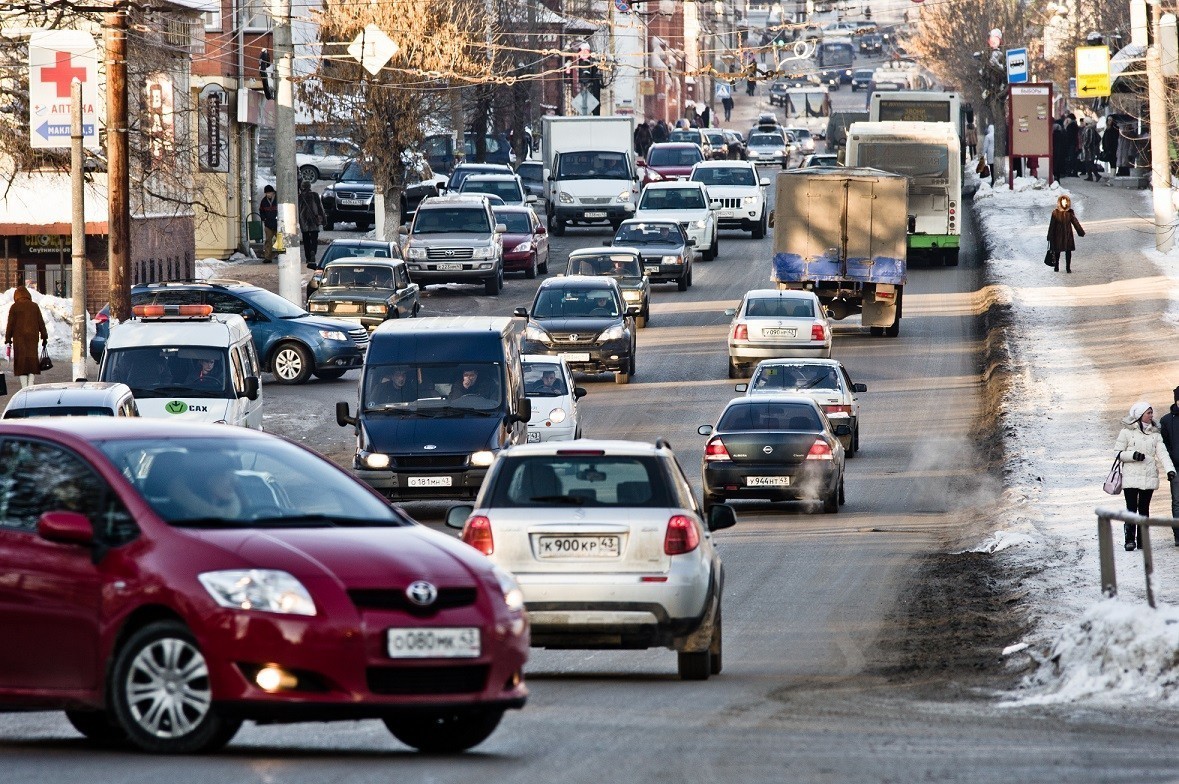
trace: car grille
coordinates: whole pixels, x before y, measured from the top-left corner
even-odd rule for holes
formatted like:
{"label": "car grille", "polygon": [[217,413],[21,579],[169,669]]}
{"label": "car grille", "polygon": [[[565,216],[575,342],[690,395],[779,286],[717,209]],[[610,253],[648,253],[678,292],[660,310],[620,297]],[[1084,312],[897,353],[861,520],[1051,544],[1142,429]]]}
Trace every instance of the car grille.
{"label": "car grille", "polygon": [[353,193],[355,192],[336,191],[337,198],[344,199],[350,199],[365,198],[365,194]]}
{"label": "car grille", "polygon": [[476,587],[468,588],[439,588],[435,602],[427,606],[418,605],[410,602],[402,589],[359,589],[349,590],[348,594],[354,605],[359,609],[382,610],[395,610],[409,613],[416,616],[430,616],[441,610],[470,606],[476,602],[478,593]]}
{"label": "car grille", "polygon": [[584,197],[580,199],[582,204],[591,205],[606,205],[610,203],[611,199],[608,197]]}
{"label": "car grille", "polygon": [[555,347],[564,345],[567,346],[583,346],[594,343],[596,341],[598,333],[593,331],[588,332],[566,333],[554,333],[550,332],[551,344]]}
{"label": "car grille", "polygon": [[457,694],[481,692],[485,687],[489,672],[489,665],[463,665],[459,666],[385,667],[372,667],[367,669],[367,682],[369,691],[375,694],[400,695],[429,694]]}
{"label": "car grille", "polygon": [[357,347],[363,351],[367,349],[370,339],[368,331],[363,328],[357,328],[348,330],[348,335],[351,340]]}
{"label": "car grille", "polygon": [[737,197],[739,198],[723,198],[716,200],[721,202],[721,207],[724,209],[741,209],[743,198]]}
{"label": "car grille", "polygon": [[432,247],[427,249],[427,258],[433,260],[454,260],[471,259],[473,256],[473,248],[436,248]]}
{"label": "car grille", "polygon": [[396,457],[393,461],[395,467],[401,469],[448,470],[465,470],[467,466],[467,454],[458,455],[421,455]]}

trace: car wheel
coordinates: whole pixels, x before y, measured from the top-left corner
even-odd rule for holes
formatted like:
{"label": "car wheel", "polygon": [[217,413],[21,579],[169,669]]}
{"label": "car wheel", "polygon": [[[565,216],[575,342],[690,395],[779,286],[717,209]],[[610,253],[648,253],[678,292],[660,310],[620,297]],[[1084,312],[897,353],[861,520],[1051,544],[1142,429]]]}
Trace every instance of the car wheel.
{"label": "car wheel", "polygon": [[728,377],[731,379],[737,379],[742,377],[741,365],[730,360],[728,364]]}
{"label": "car wheel", "polygon": [[886,337],[893,338],[898,337],[900,333],[900,319],[899,317],[895,319],[893,324],[884,328],[883,333]]}
{"label": "car wheel", "polygon": [[538,268],[541,274],[547,275],[549,271],[548,262],[548,257],[547,254],[544,263],[540,264]]}
{"label": "car wheel", "polygon": [[296,385],[306,383],[313,370],[313,358],[309,350],[297,343],[289,342],[281,344],[276,350],[272,362],[272,371],[279,384]]}
{"label": "car wheel", "polygon": [[690,263],[688,267],[687,284],[689,288],[693,285],[693,269]]}
{"label": "car wheel", "polygon": [[333,369],[329,370],[320,370],[314,371],[314,375],[319,379],[327,381],[336,380],[342,377],[347,371],[347,369]]}
{"label": "car wheel", "polygon": [[858,423],[854,431],[853,436],[852,444],[853,450],[852,448],[853,453],[857,453],[861,450],[860,441],[860,435]]}
{"label": "car wheel", "polygon": [[688,276],[685,274],[680,277],[677,281],[677,287],[679,291],[683,292],[687,290],[690,284],[689,283]]}
{"label": "car wheel", "polygon": [[485,290],[486,295],[498,295],[501,289],[502,283],[500,276],[497,274],[490,278],[484,280]]}
{"label": "car wheel", "polygon": [[117,724],[112,716],[105,711],[73,710],[67,710],[65,714],[70,724],[87,739],[96,743],[104,745],[127,743],[127,733]]}
{"label": "car wheel", "polygon": [[525,277],[528,279],[536,279],[538,272],[537,258],[535,254],[531,254],[529,266],[525,272]]}
{"label": "car wheel", "polygon": [[752,230],[752,238],[757,239],[762,239],[767,235],[768,221],[764,208],[763,213],[759,222],[756,224]]}
{"label": "car wheel", "polygon": [[642,319],[643,317],[644,326],[648,325],[650,321],[650,305],[649,300],[644,304],[642,312]]}
{"label": "car wheel", "polygon": [[616,384],[624,385],[629,384],[630,380],[629,374],[619,371],[614,374],[614,379]]}
{"label": "car wheel", "polygon": [[838,512],[839,504],[839,488],[835,487],[822,501],[822,512],[826,514],[833,514]]}
{"label": "car wheel", "polygon": [[874,327],[870,327],[870,335],[878,337],[884,335],[884,328],[882,327],[872,326]]}
{"label": "car wheel", "polygon": [[617,232],[621,225],[622,225],[622,221],[618,220],[613,220],[609,222],[613,232]]}
{"label": "car wheel", "polygon": [[839,486],[838,498],[838,502],[841,507],[846,504],[845,486],[843,478],[841,478]]}
{"label": "car wheel", "polygon": [[707,680],[711,672],[711,655],[709,651],[701,652],[678,652],[677,657],[678,673],[681,680],[698,681]]}
{"label": "car wheel", "polygon": [[456,710],[451,712],[423,716],[419,715],[406,718],[384,718],[384,723],[393,736],[403,743],[426,754],[456,754],[467,750],[486,740],[496,729],[503,716],[503,710]]}
{"label": "car wheel", "polygon": [[723,667],[723,634],[721,609],[718,601],[717,613],[713,628],[713,632],[710,644],[710,675],[719,675]]}
{"label": "car wheel", "polygon": [[317,168],[312,165],[304,165],[299,167],[298,171],[299,181],[313,183],[319,179],[320,174]]}
{"label": "car wheel", "polygon": [[701,252],[701,257],[702,261],[712,261],[715,257],[715,242],[711,245],[705,249]]}
{"label": "car wheel", "polygon": [[703,499],[702,510],[707,516],[714,505],[724,503],[724,498],[720,496],[710,495],[705,495]]}
{"label": "car wheel", "polygon": [[207,663],[192,634],[184,625],[176,621],[162,621],[148,625],[133,634],[118,652],[112,671],[110,700],[116,720],[132,744],[146,751],[158,753],[190,753],[210,751],[221,747],[230,741],[242,722],[221,717],[214,707]]}
{"label": "car wheel", "polygon": [[719,231],[714,233],[714,234],[710,250],[711,254],[711,259],[715,259],[719,257]]}
{"label": "car wheel", "polygon": [[632,343],[628,369],[628,373],[632,378],[636,373],[636,365],[637,345]]}
{"label": "car wheel", "polygon": [[370,227],[370,222],[366,221],[357,221],[355,225],[357,230],[363,232],[367,231]]}
{"label": "car wheel", "polygon": [[958,248],[952,248],[944,251],[943,261],[945,266],[951,266],[955,267],[959,265],[960,253]]}
{"label": "car wheel", "polygon": [[557,217],[553,217],[552,222],[551,233],[556,236],[564,236],[566,231],[566,225],[565,221]]}
{"label": "car wheel", "polygon": [[641,329],[646,328],[646,319],[641,312],[635,318],[636,328]]}

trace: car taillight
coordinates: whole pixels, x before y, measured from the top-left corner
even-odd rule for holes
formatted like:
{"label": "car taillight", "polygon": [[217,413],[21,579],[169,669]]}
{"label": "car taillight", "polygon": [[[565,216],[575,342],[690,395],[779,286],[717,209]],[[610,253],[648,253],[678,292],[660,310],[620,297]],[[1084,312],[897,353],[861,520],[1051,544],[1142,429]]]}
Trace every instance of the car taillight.
{"label": "car taillight", "polygon": [[833,454],[830,446],[823,440],[817,439],[812,445],[806,457],[806,460],[833,460]]}
{"label": "car taillight", "polygon": [[109,321],[109,315],[106,313],[100,311],[94,318],[94,322],[97,324],[105,323]]}
{"label": "car taillight", "polygon": [[823,406],[824,411],[829,415],[834,414],[851,414],[851,405],[837,404],[839,405],[827,405]]}
{"label": "car taillight", "polygon": [[461,540],[489,557],[494,551],[494,544],[490,521],[486,516],[473,516],[466,522],[461,535]]}
{"label": "car taillight", "polygon": [[688,553],[697,548],[699,544],[699,534],[695,525],[691,518],[681,515],[677,515],[670,518],[665,536],[664,551],[666,555],[676,555]]}
{"label": "car taillight", "polygon": [[811,332],[811,341],[825,341],[825,328],[820,324],[813,324]]}
{"label": "car taillight", "polygon": [[731,459],[726,447],[723,442],[719,437],[714,437],[706,444],[704,457],[705,461],[731,460]]}
{"label": "car taillight", "polygon": [[748,340],[748,326],[743,324],[739,324],[734,327],[733,334],[733,339],[738,340]]}

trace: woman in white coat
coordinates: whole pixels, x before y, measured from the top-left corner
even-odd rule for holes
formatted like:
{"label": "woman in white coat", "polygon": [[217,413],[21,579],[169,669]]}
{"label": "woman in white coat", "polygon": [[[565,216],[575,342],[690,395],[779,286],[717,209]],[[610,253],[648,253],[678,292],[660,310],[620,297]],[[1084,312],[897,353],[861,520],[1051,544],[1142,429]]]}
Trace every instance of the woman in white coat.
{"label": "woman in white coat", "polygon": [[[1176,469],[1163,442],[1160,432],[1154,421],[1153,410],[1148,403],[1140,401],[1132,406],[1127,417],[1123,421],[1124,427],[1118,435],[1115,447],[1123,464],[1123,489],[1126,501],[1127,510],[1148,517],[1152,494],[1159,486],[1159,471],[1161,466],[1169,480],[1174,478]],[[1125,524],[1125,547],[1127,551],[1142,547],[1140,526]],[[1179,534],[1176,534],[1176,545],[1179,546]]]}
{"label": "woman in white coat", "polygon": [[990,183],[993,187],[996,178],[995,165],[995,130],[993,124],[989,124],[986,129],[982,145],[982,149],[981,156],[985,161],[989,168]]}

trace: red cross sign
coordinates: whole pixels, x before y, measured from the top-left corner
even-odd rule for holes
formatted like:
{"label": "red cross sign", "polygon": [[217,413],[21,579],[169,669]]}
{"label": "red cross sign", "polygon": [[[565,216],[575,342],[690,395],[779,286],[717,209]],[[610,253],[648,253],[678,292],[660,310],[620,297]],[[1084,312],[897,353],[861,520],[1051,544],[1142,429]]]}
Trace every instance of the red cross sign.
{"label": "red cross sign", "polygon": [[41,67],[41,80],[46,83],[54,83],[56,87],[56,94],[58,98],[70,98],[71,81],[75,78],[85,83],[87,74],[86,69],[71,66],[72,55],[68,52],[58,51],[56,55],[56,63],[53,67]]}

